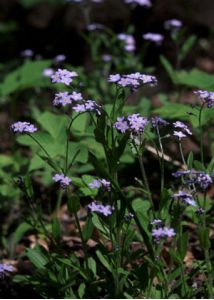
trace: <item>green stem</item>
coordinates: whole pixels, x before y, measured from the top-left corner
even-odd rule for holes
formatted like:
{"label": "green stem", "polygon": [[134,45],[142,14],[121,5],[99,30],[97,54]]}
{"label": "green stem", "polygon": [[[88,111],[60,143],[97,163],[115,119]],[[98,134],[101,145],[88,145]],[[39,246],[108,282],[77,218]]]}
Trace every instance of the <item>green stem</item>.
{"label": "green stem", "polygon": [[74,215],[76,223],[78,229],[82,244],[84,254],[86,263],[86,269],[89,277],[90,273],[89,267],[88,265],[88,261],[87,246],[85,242],[85,239],[84,239],[82,231],[79,220],[77,213],[75,211]]}
{"label": "green stem", "polygon": [[187,164],[185,160],[182,147],[181,142],[179,139],[179,149],[181,156],[182,162],[187,169]]}
{"label": "green stem", "polygon": [[[209,250],[205,248],[202,250],[204,250],[205,260],[207,272],[207,279],[208,277],[207,283],[207,287],[209,298],[212,299],[214,298],[213,288],[213,284],[212,267],[209,252]],[[204,213],[203,218],[203,227],[205,231],[207,227],[206,224],[206,213]],[[203,208],[206,212],[206,203],[207,197],[206,193],[204,195]]]}
{"label": "green stem", "polygon": [[163,147],[161,139],[158,124],[156,127],[158,139],[161,152],[161,159],[160,163],[161,173],[161,196],[164,188],[164,154]]}
{"label": "green stem", "polygon": [[67,137],[66,142],[65,157],[65,162],[64,173],[66,176],[68,169],[68,160],[69,146],[69,142],[70,130],[72,125],[75,120],[79,115],[78,113],[74,118],[72,118],[67,129]]}
{"label": "green stem", "polygon": [[202,114],[205,103],[203,103],[200,109],[199,114],[199,121],[200,137],[200,148],[201,162],[203,165],[204,167],[204,156],[203,141],[203,135],[202,120]]}

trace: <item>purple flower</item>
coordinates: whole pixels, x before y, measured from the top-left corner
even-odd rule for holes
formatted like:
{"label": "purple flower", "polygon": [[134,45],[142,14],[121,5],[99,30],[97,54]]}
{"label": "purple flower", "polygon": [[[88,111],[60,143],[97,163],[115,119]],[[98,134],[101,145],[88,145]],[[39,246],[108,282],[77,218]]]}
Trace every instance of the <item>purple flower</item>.
{"label": "purple flower", "polygon": [[97,115],[101,115],[100,107],[101,108],[94,100],[88,100],[86,101],[82,104],[77,104],[77,105],[73,107],[73,110],[79,113],[82,113],[88,111],[92,111],[93,113],[93,111],[97,113]]}
{"label": "purple flower", "polygon": [[176,128],[180,129],[179,131],[175,130],[173,133],[173,135],[178,137],[180,139],[187,136],[187,134],[190,135],[192,135],[192,133],[187,126],[187,124],[186,126],[183,122],[177,121],[173,123],[173,127],[176,129],[178,129]]}
{"label": "purple flower", "polygon": [[15,133],[19,132],[20,133],[33,133],[37,131],[38,129],[32,124],[28,122],[23,122],[19,121],[11,125],[11,130]]}
{"label": "purple flower", "polygon": [[83,100],[82,94],[75,91],[73,91],[71,95],[70,95],[72,99],[72,100],[76,101],[80,101]]}
{"label": "purple flower", "polygon": [[29,58],[31,58],[34,54],[34,52],[30,49],[26,49],[22,51],[20,52],[22,53],[20,53],[22,57]]}
{"label": "purple flower", "polygon": [[173,176],[177,178],[183,176],[184,174],[185,178],[185,182],[187,185],[191,185],[194,184],[200,189],[204,191],[205,190],[213,183],[213,181],[211,177],[203,171],[187,170],[185,171],[178,171],[172,174]]}
{"label": "purple flower", "polygon": [[82,113],[86,111],[85,105],[83,104],[77,104],[77,105],[73,107],[73,110],[77,112],[78,113]]}
{"label": "purple flower", "polygon": [[87,27],[88,30],[91,31],[101,30],[105,28],[105,26],[101,24],[97,23],[91,23],[93,24],[89,24]]}
{"label": "purple flower", "polygon": [[176,235],[176,234],[173,228],[171,228],[164,226],[166,227],[160,227],[156,229],[153,229],[152,231],[152,235],[154,238],[156,242],[161,242],[159,241],[163,238],[170,237],[170,238]]}
{"label": "purple flower", "polygon": [[13,272],[14,270],[13,266],[8,264],[3,264],[5,263],[1,264],[0,262],[0,278],[3,278],[6,273],[9,272]]}
{"label": "purple flower", "polygon": [[192,195],[183,191],[179,191],[178,193],[173,195],[172,198],[175,199],[180,199],[187,204],[191,205],[192,206],[197,206],[197,205]]}
{"label": "purple flower", "polygon": [[121,34],[118,34],[118,39],[124,42],[125,46],[124,44],[124,49],[128,52],[133,52],[135,49],[136,48],[135,41],[134,37],[132,35],[123,33],[119,33]]}
{"label": "purple flower", "polygon": [[57,62],[62,62],[66,60],[66,56],[64,54],[60,54],[56,56],[55,55],[54,61]]}
{"label": "purple flower", "polygon": [[144,132],[145,126],[146,126],[148,122],[147,118],[145,118],[141,116],[138,114],[133,114],[126,117],[119,117],[118,116],[117,121],[114,125],[114,129],[115,127],[120,133],[124,133],[129,130],[134,134],[138,134]]}
{"label": "purple flower", "polygon": [[112,59],[112,55],[108,54],[103,54],[102,56],[102,60],[105,62],[110,62]]}
{"label": "purple flower", "polygon": [[99,213],[105,216],[108,216],[112,214],[114,209],[115,208],[111,206],[107,204],[108,205],[105,205],[99,204],[95,201],[91,203],[87,206],[90,210],[90,211]]}
{"label": "purple flower", "polygon": [[161,44],[163,42],[164,36],[160,34],[156,33],[145,33],[147,34],[143,34],[143,38],[146,40],[151,41],[157,44]]}
{"label": "purple flower", "polygon": [[104,179],[95,179],[90,183],[88,184],[90,188],[94,189],[95,188],[97,189],[101,187],[105,188],[108,191],[112,190],[111,189],[111,183],[108,181]]}
{"label": "purple flower", "polygon": [[109,77],[108,81],[113,83],[118,82],[121,78],[120,74],[116,74],[112,75],[109,75]]}
{"label": "purple flower", "polygon": [[150,224],[153,225],[157,226],[159,229],[159,227],[163,227],[164,223],[162,220],[158,219],[154,219],[153,222],[152,220]]}
{"label": "purple flower", "polygon": [[54,99],[53,101],[53,105],[56,106],[60,106],[58,105],[65,106],[72,103],[72,96],[67,93],[69,92],[60,92],[56,94]]}
{"label": "purple flower", "polygon": [[128,119],[129,123],[129,126],[134,133],[136,133],[143,132],[145,127],[148,122],[147,118],[142,117],[138,114],[132,114],[134,115],[129,115],[127,119]]}
{"label": "purple flower", "polygon": [[175,19],[172,19],[165,21],[164,24],[165,29],[169,30],[173,29],[171,30],[177,30],[181,28],[182,26],[182,21]]}
{"label": "purple flower", "polygon": [[114,129],[115,127],[119,132],[124,133],[129,129],[128,123],[125,119],[124,117],[119,117],[118,116],[117,121],[114,125]]}
{"label": "purple flower", "polygon": [[202,190],[206,190],[213,182],[210,176],[207,174],[203,172],[199,173],[195,180],[195,182]]}
{"label": "purple flower", "polygon": [[195,94],[206,104],[208,108],[210,108],[214,106],[214,92],[210,92],[202,90],[197,90],[199,91],[194,91]]}
{"label": "purple flower", "polygon": [[150,1],[151,0],[125,0],[125,3],[128,4],[135,4],[148,7],[151,7],[152,5]]}
{"label": "purple flower", "polygon": [[90,183],[89,182],[88,186],[93,189],[97,189],[101,187],[102,184],[101,183],[99,179],[95,179]]}
{"label": "purple flower", "polygon": [[169,125],[169,122],[168,122],[161,118],[157,116],[151,118],[151,122],[153,127],[154,128],[162,126],[166,126]]}
{"label": "purple flower", "polygon": [[56,182],[60,184],[61,188],[63,188],[63,189],[70,185],[71,183],[71,179],[63,174],[62,173],[60,174],[55,174],[52,179]]}
{"label": "purple flower", "polygon": [[48,68],[44,69],[42,73],[43,75],[43,76],[47,77],[51,77],[53,75],[54,71],[52,68]]}
{"label": "purple flower", "polygon": [[157,80],[155,76],[148,75],[139,73],[140,72],[135,72],[137,73],[134,73],[122,75],[117,74],[109,76],[109,82],[114,82],[118,84],[119,86],[124,87],[129,87],[135,89],[139,87],[144,84],[148,84],[153,85],[157,83]]}
{"label": "purple flower", "polygon": [[74,77],[78,76],[76,72],[73,71],[71,72],[65,69],[58,69],[51,77],[53,83],[65,83],[63,84],[68,85],[73,81],[73,77]]}

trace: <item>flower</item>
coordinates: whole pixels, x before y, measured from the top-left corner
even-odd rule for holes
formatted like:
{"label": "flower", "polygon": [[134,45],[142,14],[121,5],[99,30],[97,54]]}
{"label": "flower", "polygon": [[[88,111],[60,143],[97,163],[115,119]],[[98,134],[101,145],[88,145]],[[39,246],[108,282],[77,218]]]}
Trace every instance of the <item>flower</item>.
{"label": "flower", "polygon": [[72,99],[72,100],[77,101],[83,100],[82,94],[75,91],[73,91],[71,95],[70,95]]}
{"label": "flower", "polygon": [[90,211],[99,213],[105,216],[108,216],[112,214],[114,209],[115,208],[111,206],[107,204],[108,205],[104,205],[97,203],[99,202],[94,201],[87,206],[90,210]]}
{"label": "flower", "polygon": [[157,44],[161,44],[163,42],[164,36],[160,34],[156,33],[145,33],[147,34],[143,34],[143,38],[146,40],[151,41]]}
{"label": "flower", "polygon": [[144,84],[148,84],[153,85],[157,83],[157,80],[155,76],[148,75],[139,73],[140,72],[136,72],[136,73],[127,74],[123,75],[118,74],[112,75],[110,75],[108,81],[111,82],[117,83],[119,86],[124,87],[130,87],[135,89],[139,87]]}
{"label": "flower", "polygon": [[148,122],[147,118],[142,117],[138,114],[131,114],[133,115],[129,115],[127,119],[128,119],[129,123],[129,126],[131,130],[135,133],[143,132],[145,127]]}
{"label": "flower", "polygon": [[145,118],[141,116],[138,114],[133,114],[126,117],[119,117],[118,116],[117,121],[114,125],[114,129],[115,128],[121,133],[125,133],[128,129],[131,133],[135,134],[138,134],[144,132],[145,126],[146,126],[148,122],[147,118]]}
{"label": "flower", "polygon": [[120,74],[116,74],[112,75],[109,75],[109,77],[108,81],[113,83],[118,82],[121,78]]}
{"label": "flower", "polygon": [[62,105],[60,106],[65,106],[72,103],[72,99],[71,95],[68,94],[68,92],[60,92],[56,94],[54,99],[53,101],[53,105],[57,106]]}
{"label": "flower", "polygon": [[186,184],[188,185],[192,185],[192,184],[196,185],[199,189],[204,191],[205,190],[213,183],[213,181],[210,175],[206,174],[204,171],[186,170],[184,171],[178,171],[171,174],[175,177],[178,178],[184,175],[186,180],[185,181]]}
{"label": "flower", "polygon": [[214,106],[214,92],[210,92],[203,90],[198,90],[193,92],[206,104],[208,108],[210,108]]}
{"label": "flower", "polygon": [[192,195],[183,191],[179,191],[178,193],[173,195],[172,198],[175,199],[180,199],[187,204],[191,205],[192,206],[197,206],[197,205]]}
{"label": "flower", "polygon": [[154,129],[155,128],[161,126],[166,126],[170,123],[161,118],[157,116],[155,116],[151,118],[151,122]]}
{"label": "flower", "polygon": [[54,61],[57,62],[62,62],[66,60],[66,56],[64,54],[60,54],[56,56],[55,55]]}
{"label": "flower", "polygon": [[103,54],[102,56],[102,60],[105,62],[110,62],[112,59],[112,55],[108,54]]}
{"label": "flower", "polygon": [[33,50],[29,49],[24,49],[26,50],[21,51],[21,53],[20,53],[22,57],[29,58],[31,58],[34,54]]}
{"label": "flower", "polygon": [[125,119],[124,117],[119,117],[118,116],[117,121],[114,125],[114,129],[115,127],[119,132],[124,133],[129,129],[128,123]]}
{"label": "flower", "polygon": [[154,238],[156,242],[158,242],[163,238],[170,237],[170,238],[176,235],[176,234],[173,228],[171,228],[164,226],[166,227],[161,227],[153,229],[152,231],[152,235]]}
{"label": "flower", "polygon": [[58,69],[51,77],[53,83],[65,83],[63,84],[68,85],[73,81],[73,77],[75,77],[79,75],[74,71],[72,71],[72,72],[65,69]]}
{"label": "flower", "polygon": [[89,182],[88,186],[93,189],[95,188],[96,189],[101,187],[101,186],[105,188],[106,190],[110,191],[111,189],[111,183],[108,181],[104,179],[95,179],[90,183]]}
{"label": "flower", "polygon": [[43,75],[43,76],[47,77],[51,77],[53,75],[54,71],[52,68],[48,68],[44,69],[42,73]]}
{"label": "flower", "polygon": [[14,271],[14,267],[13,266],[8,264],[0,263],[0,278],[4,277],[4,275],[8,272],[12,272]]}
{"label": "flower", "polygon": [[71,181],[71,179],[63,174],[63,173],[59,174],[55,174],[52,178],[54,181],[60,183],[61,188],[63,188],[63,189],[70,185]]}
{"label": "flower", "polygon": [[100,106],[93,100],[88,100],[86,101],[82,104],[77,104],[77,105],[73,107],[73,110],[79,113],[82,113],[88,111],[93,111],[97,113],[97,115],[101,115]]}
{"label": "flower", "polygon": [[125,0],[125,3],[128,4],[135,4],[148,7],[151,7],[152,5],[150,1],[151,0]]}
{"label": "flower", "polygon": [[135,49],[136,48],[135,41],[134,37],[132,35],[123,33],[119,33],[121,34],[118,34],[118,39],[124,42],[125,46],[124,44],[124,49],[128,52],[133,52]]}
{"label": "flower", "polygon": [[170,29],[175,30],[176,28],[176,30],[181,28],[182,26],[182,21],[181,21],[177,19],[172,19],[165,21],[164,24],[165,29],[170,30]]}
{"label": "flower", "polygon": [[23,122],[19,121],[11,125],[11,129],[15,134],[16,132],[23,133],[33,133],[37,131],[38,129],[32,124],[28,122]]}
{"label": "flower", "polygon": [[173,133],[173,135],[178,137],[180,139],[187,136],[186,134],[191,135],[192,135],[192,133],[187,126],[187,124],[186,126],[183,122],[177,121],[173,123],[173,126],[176,130],[178,128],[182,130],[179,131],[175,130]]}
{"label": "flower", "polygon": [[153,225],[157,226],[158,227],[163,227],[164,223],[162,220],[158,219],[154,219],[153,222],[152,220],[150,224]]}
{"label": "flower", "polygon": [[91,31],[101,30],[105,28],[105,26],[101,24],[97,23],[91,23],[93,24],[89,24],[87,27],[88,30]]}

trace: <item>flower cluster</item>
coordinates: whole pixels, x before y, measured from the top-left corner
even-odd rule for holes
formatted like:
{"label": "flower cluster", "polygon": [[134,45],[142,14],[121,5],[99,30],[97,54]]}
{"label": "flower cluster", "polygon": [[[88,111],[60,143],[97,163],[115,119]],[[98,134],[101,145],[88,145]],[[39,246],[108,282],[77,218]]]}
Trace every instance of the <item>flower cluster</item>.
{"label": "flower cluster", "polygon": [[176,194],[172,195],[172,198],[176,200],[181,200],[185,203],[192,206],[197,206],[197,205],[192,195],[183,191],[180,191]]}
{"label": "flower cluster", "polygon": [[92,212],[96,212],[101,214],[105,216],[108,216],[112,214],[114,210],[114,207],[111,206],[107,204],[105,205],[99,204],[98,202],[94,201],[87,206],[90,210]]}
{"label": "flower cluster", "polygon": [[[169,237],[170,238],[176,235],[176,234],[173,228],[167,227],[165,226],[163,227],[158,224],[157,228],[152,229],[152,235],[155,240],[156,243],[159,243],[161,239]],[[160,221],[159,219],[158,221]]]}
{"label": "flower cluster", "polygon": [[58,63],[62,62],[66,60],[66,56],[64,54],[60,54],[56,56],[55,56],[54,60],[57,64]]}
{"label": "flower cluster", "polygon": [[72,72],[65,69],[58,69],[51,77],[53,83],[64,83],[65,85],[69,85],[73,80],[74,76],[75,77],[79,75],[74,71],[72,71]]}
{"label": "flower cluster", "polygon": [[43,76],[46,77],[50,77],[54,74],[54,70],[51,68],[45,68],[42,73]]}
{"label": "flower cluster", "polygon": [[153,42],[160,45],[163,41],[164,37],[163,35],[156,33],[145,33],[147,34],[143,34],[143,39]]}
{"label": "flower cluster", "polygon": [[186,177],[185,178],[185,183],[188,185],[193,185],[193,184],[199,188],[199,189],[204,190],[208,189],[213,182],[212,178],[207,174],[203,171],[187,170],[183,171],[178,171],[171,174],[175,177],[178,178],[182,176]]}
{"label": "flower cluster", "polygon": [[91,31],[101,30],[105,28],[106,27],[102,24],[96,23],[91,23],[93,24],[89,24],[87,27],[88,30]]}
{"label": "flower cluster", "polygon": [[88,186],[93,189],[97,189],[101,187],[102,187],[108,191],[112,190],[111,189],[111,183],[105,179],[94,179],[90,184],[89,182]]}
{"label": "flower cluster", "polygon": [[144,84],[148,84],[153,85],[157,83],[157,80],[155,76],[148,75],[139,73],[140,72],[135,72],[137,73],[133,73],[124,75],[117,74],[113,75],[110,75],[108,81],[114,83],[115,83],[122,87],[130,87],[135,89],[140,87],[140,86]]}
{"label": "flower cluster", "polygon": [[8,264],[2,264],[1,262],[0,267],[0,278],[4,277],[4,275],[8,272],[13,272],[14,270],[13,266]]}
{"label": "flower cluster", "polygon": [[11,125],[11,130],[15,133],[19,132],[20,133],[33,133],[37,131],[38,129],[32,124],[28,122],[23,122],[19,121]]}
{"label": "flower cluster", "polygon": [[192,135],[192,134],[188,127],[183,122],[177,121],[173,123],[173,126],[175,130],[174,129],[173,135],[179,138],[179,140],[182,138],[187,136],[188,133],[188,135]]}
{"label": "flower cluster", "polygon": [[20,53],[22,57],[29,58],[31,58],[34,54],[33,50],[29,49],[24,49],[26,50],[21,51],[21,53]]}
{"label": "flower cluster", "polygon": [[63,188],[63,189],[70,185],[71,183],[71,179],[63,174],[62,173],[60,174],[55,174],[52,179],[56,182],[60,184],[61,188]]}
{"label": "flower cluster", "polygon": [[82,104],[77,104],[77,105],[73,107],[73,110],[77,112],[78,113],[82,113],[87,111],[96,112],[96,113],[98,116],[101,115],[101,109],[100,111],[101,106],[100,106],[93,100],[88,100],[81,103]]}
{"label": "flower cluster", "polygon": [[118,39],[124,42],[125,45],[124,48],[127,52],[131,52],[135,51],[136,46],[135,44],[135,40],[133,36],[129,34],[121,33],[119,34],[118,35]]}
{"label": "flower cluster", "polygon": [[141,6],[150,7],[153,5],[151,4],[150,0],[125,0],[125,3],[128,4],[136,4]]}
{"label": "flower cluster", "polygon": [[210,92],[203,90],[198,90],[193,92],[206,104],[208,108],[210,108],[214,106],[214,92]]}
{"label": "flower cluster", "polygon": [[143,133],[146,125],[147,125],[148,121],[147,118],[145,118],[141,116],[138,114],[133,114],[126,117],[119,117],[118,116],[117,121],[114,125],[114,129],[115,127],[120,133],[124,133],[129,130],[131,133],[136,134]]}
{"label": "flower cluster", "polygon": [[60,92],[56,94],[54,99],[53,101],[53,105],[57,106],[62,105],[60,106],[65,106],[69,104],[72,104],[73,101],[78,101],[83,100],[82,94],[75,91],[74,91],[70,94],[67,92]]}

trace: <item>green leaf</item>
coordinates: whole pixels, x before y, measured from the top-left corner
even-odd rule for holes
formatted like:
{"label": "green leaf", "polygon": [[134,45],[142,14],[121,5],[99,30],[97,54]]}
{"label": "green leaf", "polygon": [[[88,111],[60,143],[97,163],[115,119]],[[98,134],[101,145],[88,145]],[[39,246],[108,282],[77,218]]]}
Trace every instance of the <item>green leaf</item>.
{"label": "green leaf", "polygon": [[41,269],[42,269],[47,265],[48,261],[47,257],[43,254],[39,247],[35,248],[26,250],[26,254],[29,259],[36,268]]}
{"label": "green leaf", "polygon": [[66,136],[67,120],[64,115],[56,115],[50,112],[47,111],[39,115],[38,119],[37,117],[37,122],[52,136],[54,140],[58,140],[59,144],[61,141],[65,143]]}
{"label": "green leaf", "polygon": [[82,299],[85,293],[86,286],[85,283],[81,283],[78,289],[78,294],[80,299]]}
{"label": "green leaf", "polygon": [[108,271],[112,273],[112,269],[107,258],[98,250],[97,249],[96,254],[98,258],[102,264]]}
{"label": "green leaf", "polygon": [[73,195],[68,197],[68,203],[67,201],[68,208],[71,214],[72,213],[76,213],[80,208],[80,201],[78,196],[77,195]]}
{"label": "green leaf", "polygon": [[193,161],[194,159],[193,152],[191,151],[188,156],[187,161],[187,163],[188,169],[192,169],[193,167]]}
{"label": "green leaf", "polygon": [[92,218],[93,217],[89,216],[86,222],[82,232],[84,240],[86,241],[90,239],[92,235],[94,227],[92,220]]}
{"label": "green leaf", "polygon": [[178,243],[178,250],[180,257],[180,258],[182,261],[185,257],[188,247],[188,232],[184,232],[186,233],[183,233],[181,237],[179,238]]}
{"label": "green leaf", "polygon": [[46,81],[42,73],[44,69],[49,67],[53,61],[49,60],[41,60],[39,61],[28,61],[24,63],[24,64],[8,74],[0,85],[0,92],[1,96],[7,96],[10,94],[19,90],[36,87],[48,86],[50,85],[50,81]]}
{"label": "green leaf", "polygon": [[189,113],[191,109],[188,105],[177,103],[168,103],[170,104],[166,104],[162,107],[154,110],[154,113],[160,114],[161,117],[169,119],[174,119],[189,120],[189,118],[188,111]]}
{"label": "green leaf", "polygon": [[197,36],[195,35],[191,35],[183,44],[179,52],[179,56],[180,60],[183,60],[191,49],[195,43],[197,38]]}
{"label": "green leaf", "polygon": [[163,66],[167,72],[170,78],[175,85],[177,82],[176,73],[173,68],[169,61],[168,62],[167,58],[163,55],[160,56],[160,61]]}
{"label": "green leaf", "polygon": [[190,71],[182,71],[176,72],[177,80],[178,83],[183,85],[188,86],[192,88],[196,88],[214,91],[214,76],[207,73],[199,70],[197,69],[193,69]]}
{"label": "green leaf", "polygon": [[60,240],[61,234],[60,222],[59,219],[55,218],[52,220],[52,232],[55,240],[58,241]]}
{"label": "green leaf", "polygon": [[89,256],[88,263],[89,269],[91,270],[95,278],[96,278],[97,272],[96,262],[94,258],[90,257]]}
{"label": "green leaf", "polygon": [[199,227],[199,238],[202,248],[206,250],[210,250],[209,249],[211,246],[209,235],[209,230],[210,232],[209,228],[203,228]]}

